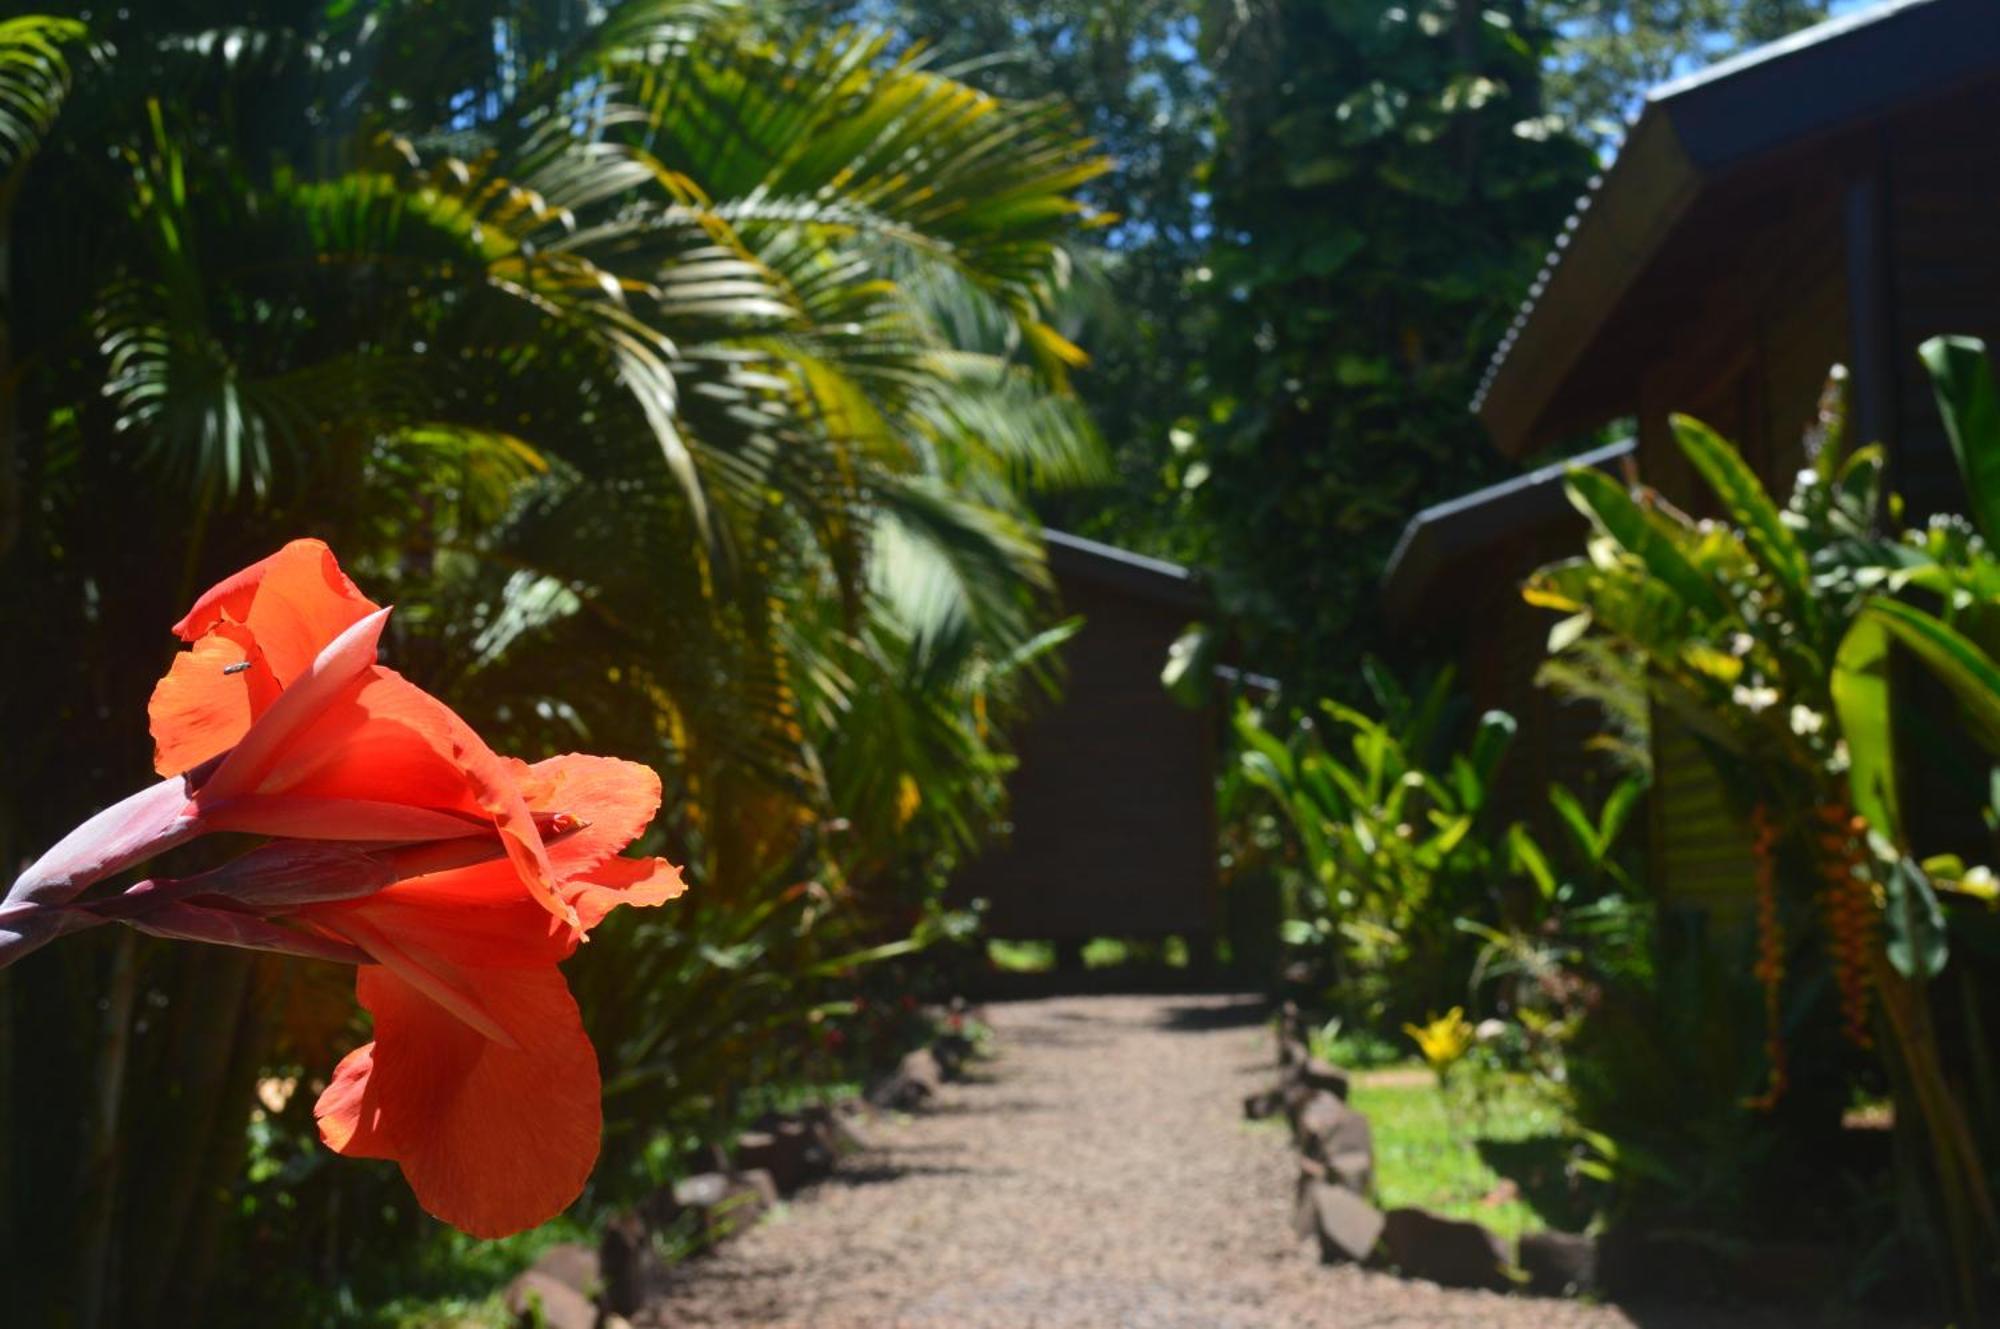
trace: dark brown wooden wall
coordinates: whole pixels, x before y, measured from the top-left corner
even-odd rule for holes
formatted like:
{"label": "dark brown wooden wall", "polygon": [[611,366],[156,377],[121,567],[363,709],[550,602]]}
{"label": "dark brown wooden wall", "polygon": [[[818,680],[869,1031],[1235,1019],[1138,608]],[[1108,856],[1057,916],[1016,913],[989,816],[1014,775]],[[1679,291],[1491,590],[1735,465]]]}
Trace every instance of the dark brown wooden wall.
{"label": "dark brown wooden wall", "polygon": [[1506,711],[1518,721],[1517,737],[1502,769],[1494,800],[1495,814],[1505,821],[1525,820],[1553,851],[1560,833],[1547,798],[1549,784],[1559,781],[1593,807],[1616,778],[1607,761],[1587,745],[1602,729],[1602,716],[1595,704],[1567,701],[1534,681],[1546,657],[1547,634],[1559,616],[1525,602],[1520,589],[1530,573],[1547,563],[1581,554],[1587,529],[1581,518],[1552,523],[1549,528],[1520,536],[1481,554],[1477,564],[1456,571],[1472,588],[1464,611],[1462,636],[1457,649],[1461,681],[1473,706],[1473,718],[1493,708]]}
{"label": "dark brown wooden wall", "polygon": [[[1675,351],[1647,366],[1638,398],[1642,474],[1671,500],[1705,516],[1711,511],[1672,442],[1666,419],[1671,410],[1699,415],[1738,442],[1776,498],[1784,499],[1804,458],[1799,441],[1829,364],[1842,361],[1855,373],[1857,410],[1870,395],[1883,402],[1873,419],[1855,420],[1857,439],[1888,444],[1894,488],[1908,501],[1908,519],[1964,508],[1964,498],[1916,348],[1938,333],[1965,333],[2000,342],[2000,86],[1991,82],[1847,134],[1797,157],[1732,209],[1731,224],[1709,232],[1729,241],[1704,282],[1700,317],[1687,320]],[[1746,831],[1726,808],[1709,762],[1687,737],[1662,724],[1655,738],[1656,784],[1652,807],[1654,881],[1668,898],[1720,912],[1739,912],[1751,889]],[[1950,827],[1975,825],[1975,801],[1941,784],[1918,800],[1935,839],[1948,840]]]}
{"label": "dark brown wooden wall", "polygon": [[[1717,514],[1671,435],[1670,414],[1694,415],[1737,444],[1778,501],[1784,502],[1805,459],[1802,442],[1831,366],[1850,361],[1842,216],[1847,174],[1835,154],[1817,154],[1773,179],[1720,227],[1710,280],[1688,322],[1668,341],[1676,349],[1648,366],[1640,386],[1638,431],[1641,477],[1677,505],[1699,517]],[[1754,892],[1747,828],[1728,806],[1719,780],[1704,752],[1664,714],[1656,712],[1653,737],[1654,783],[1648,806],[1649,877],[1663,899],[1726,916],[1740,913]]]}
{"label": "dark brown wooden wall", "polygon": [[[1949,333],[1974,335],[2000,347],[2000,130],[2000,81],[1982,86],[1893,122],[1881,135],[1886,200],[1885,241],[1889,272],[1892,421],[1891,482],[1908,503],[1906,520],[1914,525],[1935,512],[1965,512],[1966,497],[1927,378],[1914,349],[1931,336]],[[1988,760],[1963,735],[1952,700],[1918,670],[1902,679],[1915,710],[1898,726],[1900,739],[1912,749],[1904,764],[1916,786],[1906,798],[1914,842],[1926,852],[1983,853],[1990,841],[1982,829]]]}
{"label": "dark brown wooden wall", "polygon": [[1887,186],[1886,246],[1891,276],[1891,330],[1893,415],[1892,478],[1915,515],[1964,510],[1963,494],[1928,383],[1914,349],[1933,334],[1972,334],[2000,346],[2000,82],[1972,89],[1946,102],[1896,119],[1880,134],[1881,166]]}
{"label": "dark brown wooden wall", "polygon": [[1085,627],[1064,648],[1066,675],[1063,701],[1030,721],[1018,739],[1019,766],[1010,781],[1012,836],[969,866],[953,886],[957,899],[987,898],[989,935],[1015,939],[1079,940],[1102,936],[1139,937],[1207,933],[1215,927],[1216,847],[1213,804],[1218,722],[1213,712],[1184,710],[1169,698],[1158,681],[1170,644],[1190,622],[1190,611],[1081,578],[1058,576],[1065,610],[1085,616]]}
{"label": "dark brown wooden wall", "polygon": [[1735,442],[1781,500],[1803,460],[1801,437],[1814,416],[1827,373],[1835,363],[1850,363],[1841,208],[1848,174],[1838,155],[1823,151],[1776,173],[1752,194],[1701,214],[1690,223],[1708,243],[1683,242],[1671,261],[1686,272],[1659,313],[1670,322],[1659,329],[1661,350],[1643,367],[1635,395],[1641,476],[1672,502],[1699,515],[1711,515],[1705,496],[1672,437],[1669,418],[1674,413],[1693,415]]}

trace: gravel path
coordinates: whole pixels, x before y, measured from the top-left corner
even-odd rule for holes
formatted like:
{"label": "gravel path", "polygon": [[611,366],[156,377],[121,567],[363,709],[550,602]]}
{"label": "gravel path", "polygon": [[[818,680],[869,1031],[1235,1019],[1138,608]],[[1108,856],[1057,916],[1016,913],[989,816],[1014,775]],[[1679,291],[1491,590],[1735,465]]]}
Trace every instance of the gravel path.
{"label": "gravel path", "polygon": [[1288,1221],[1294,1166],[1281,1129],[1241,1121],[1241,1097],[1272,1082],[1270,1039],[1254,1003],[1225,996],[1059,998],[990,1007],[997,1052],[922,1114],[869,1125],[874,1151],[715,1255],[684,1267],[672,1291],[640,1324],[774,1329],[1386,1329],[1421,1326],[1492,1326],[1496,1329],[1748,1329],[1784,1321],[1720,1316],[1714,1310],[1630,1315],[1617,1308],[1449,1290],[1350,1267],[1319,1267],[1290,1236]]}

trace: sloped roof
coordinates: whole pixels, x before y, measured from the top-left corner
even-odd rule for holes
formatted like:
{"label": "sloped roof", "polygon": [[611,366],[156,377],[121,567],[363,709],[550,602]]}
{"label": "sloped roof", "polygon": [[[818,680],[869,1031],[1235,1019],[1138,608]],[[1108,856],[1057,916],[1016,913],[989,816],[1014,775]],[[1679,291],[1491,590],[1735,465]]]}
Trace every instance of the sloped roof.
{"label": "sloped roof", "polygon": [[1621,309],[1695,205],[1755,182],[1762,167],[1808,145],[2000,73],[2000,4],[1993,0],[1892,0],[1825,23],[1653,89],[1615,162],[1580,199],[1523,306],[1493,357],[1472,404],[1501,451],[1519,457],[1602,414],[1600,401],[1578,371],[1585,352]]}
{"label": "sloped roof", "polygon": [[1197,613],[1207,611],[1211,605],[1210,596],[1197,574],[1187,567],[1046,527],[1042,532],[1050,566],[1057,575],[1088,581],[1140,598]]}
{"label": "sloped roof", "polygon": [[1404,528],[1383,577],[1383,606],[1393,627],[1413,623],[1451,570],[1488,553],[1508,539],[1547,523],[1573,517],[1580,523],[1564,492],[1564,476],[1574,466],[1614,469],[1635,453],[1634,441],[1626,438],[1418,512]]}

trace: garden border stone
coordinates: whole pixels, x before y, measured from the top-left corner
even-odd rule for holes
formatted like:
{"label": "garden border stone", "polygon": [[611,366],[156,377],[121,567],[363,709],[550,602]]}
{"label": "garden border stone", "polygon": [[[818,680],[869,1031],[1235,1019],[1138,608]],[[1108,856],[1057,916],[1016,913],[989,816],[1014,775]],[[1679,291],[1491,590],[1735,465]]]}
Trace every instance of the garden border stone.
{"label": "garden border stone", "polygon": [[1387,1212],[1381,1244],[1387,1260],[1406,1276],[1422,1278],[1446,1286],[1506,1291],[1514,1285],[1507,1272],[1514,1264],[1505,1241],[1482,1224],[1466,1220],[1449,1219],[1417,1207],[1401,1207]]}

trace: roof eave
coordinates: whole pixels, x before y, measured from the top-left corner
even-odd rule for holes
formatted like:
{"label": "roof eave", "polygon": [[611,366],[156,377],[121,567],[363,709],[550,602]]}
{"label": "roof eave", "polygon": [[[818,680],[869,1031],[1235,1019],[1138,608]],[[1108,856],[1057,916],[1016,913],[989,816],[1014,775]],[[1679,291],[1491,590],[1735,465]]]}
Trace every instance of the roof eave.
{"label": "roof eave", "polygon": [[1654,90],[1618,159],[1580,203],[1494,357],[1472,405],[1500,451],[1517,457],[1567,432],[1603,422],[1563,401],[1579,362],[1705,188],[1756,164],[2000,73],[2000,5],[1990,0],[1891,0],[1874,8],[1832,20]]}
{"label": "roof eave", "polygon": [[1483,553],[1502,540],[1575,516],[1565,494],[1568,472],[1579,467],[1615,472],[1635,454],[1637,444],[1628,437],[1419,512],[1406,525],[1384,574],[1381,591],[1384,614],[1392,629],[1406,629],[1420,620],[1438,582],[1451,568]]}
{"label": "roof eave", "polygon": [[1698,196],[1703,181],[1682,143],[1672,116],[1653,104],[1642,115],[1613,165],[1580,202],[1498,350],[1472,405],[1498,450],[1518,458],[1549,441],[1548,418],[1551,404],[1608,315],[1634,283]]}
{"label": "roof eave", "polygon": [[1198,575],[1189,568],[1046,527],[1043,533],[1049,566],[1056,575],[1075,577],[1162,605],[1199,615],[1212,612],[1212,599]]}

